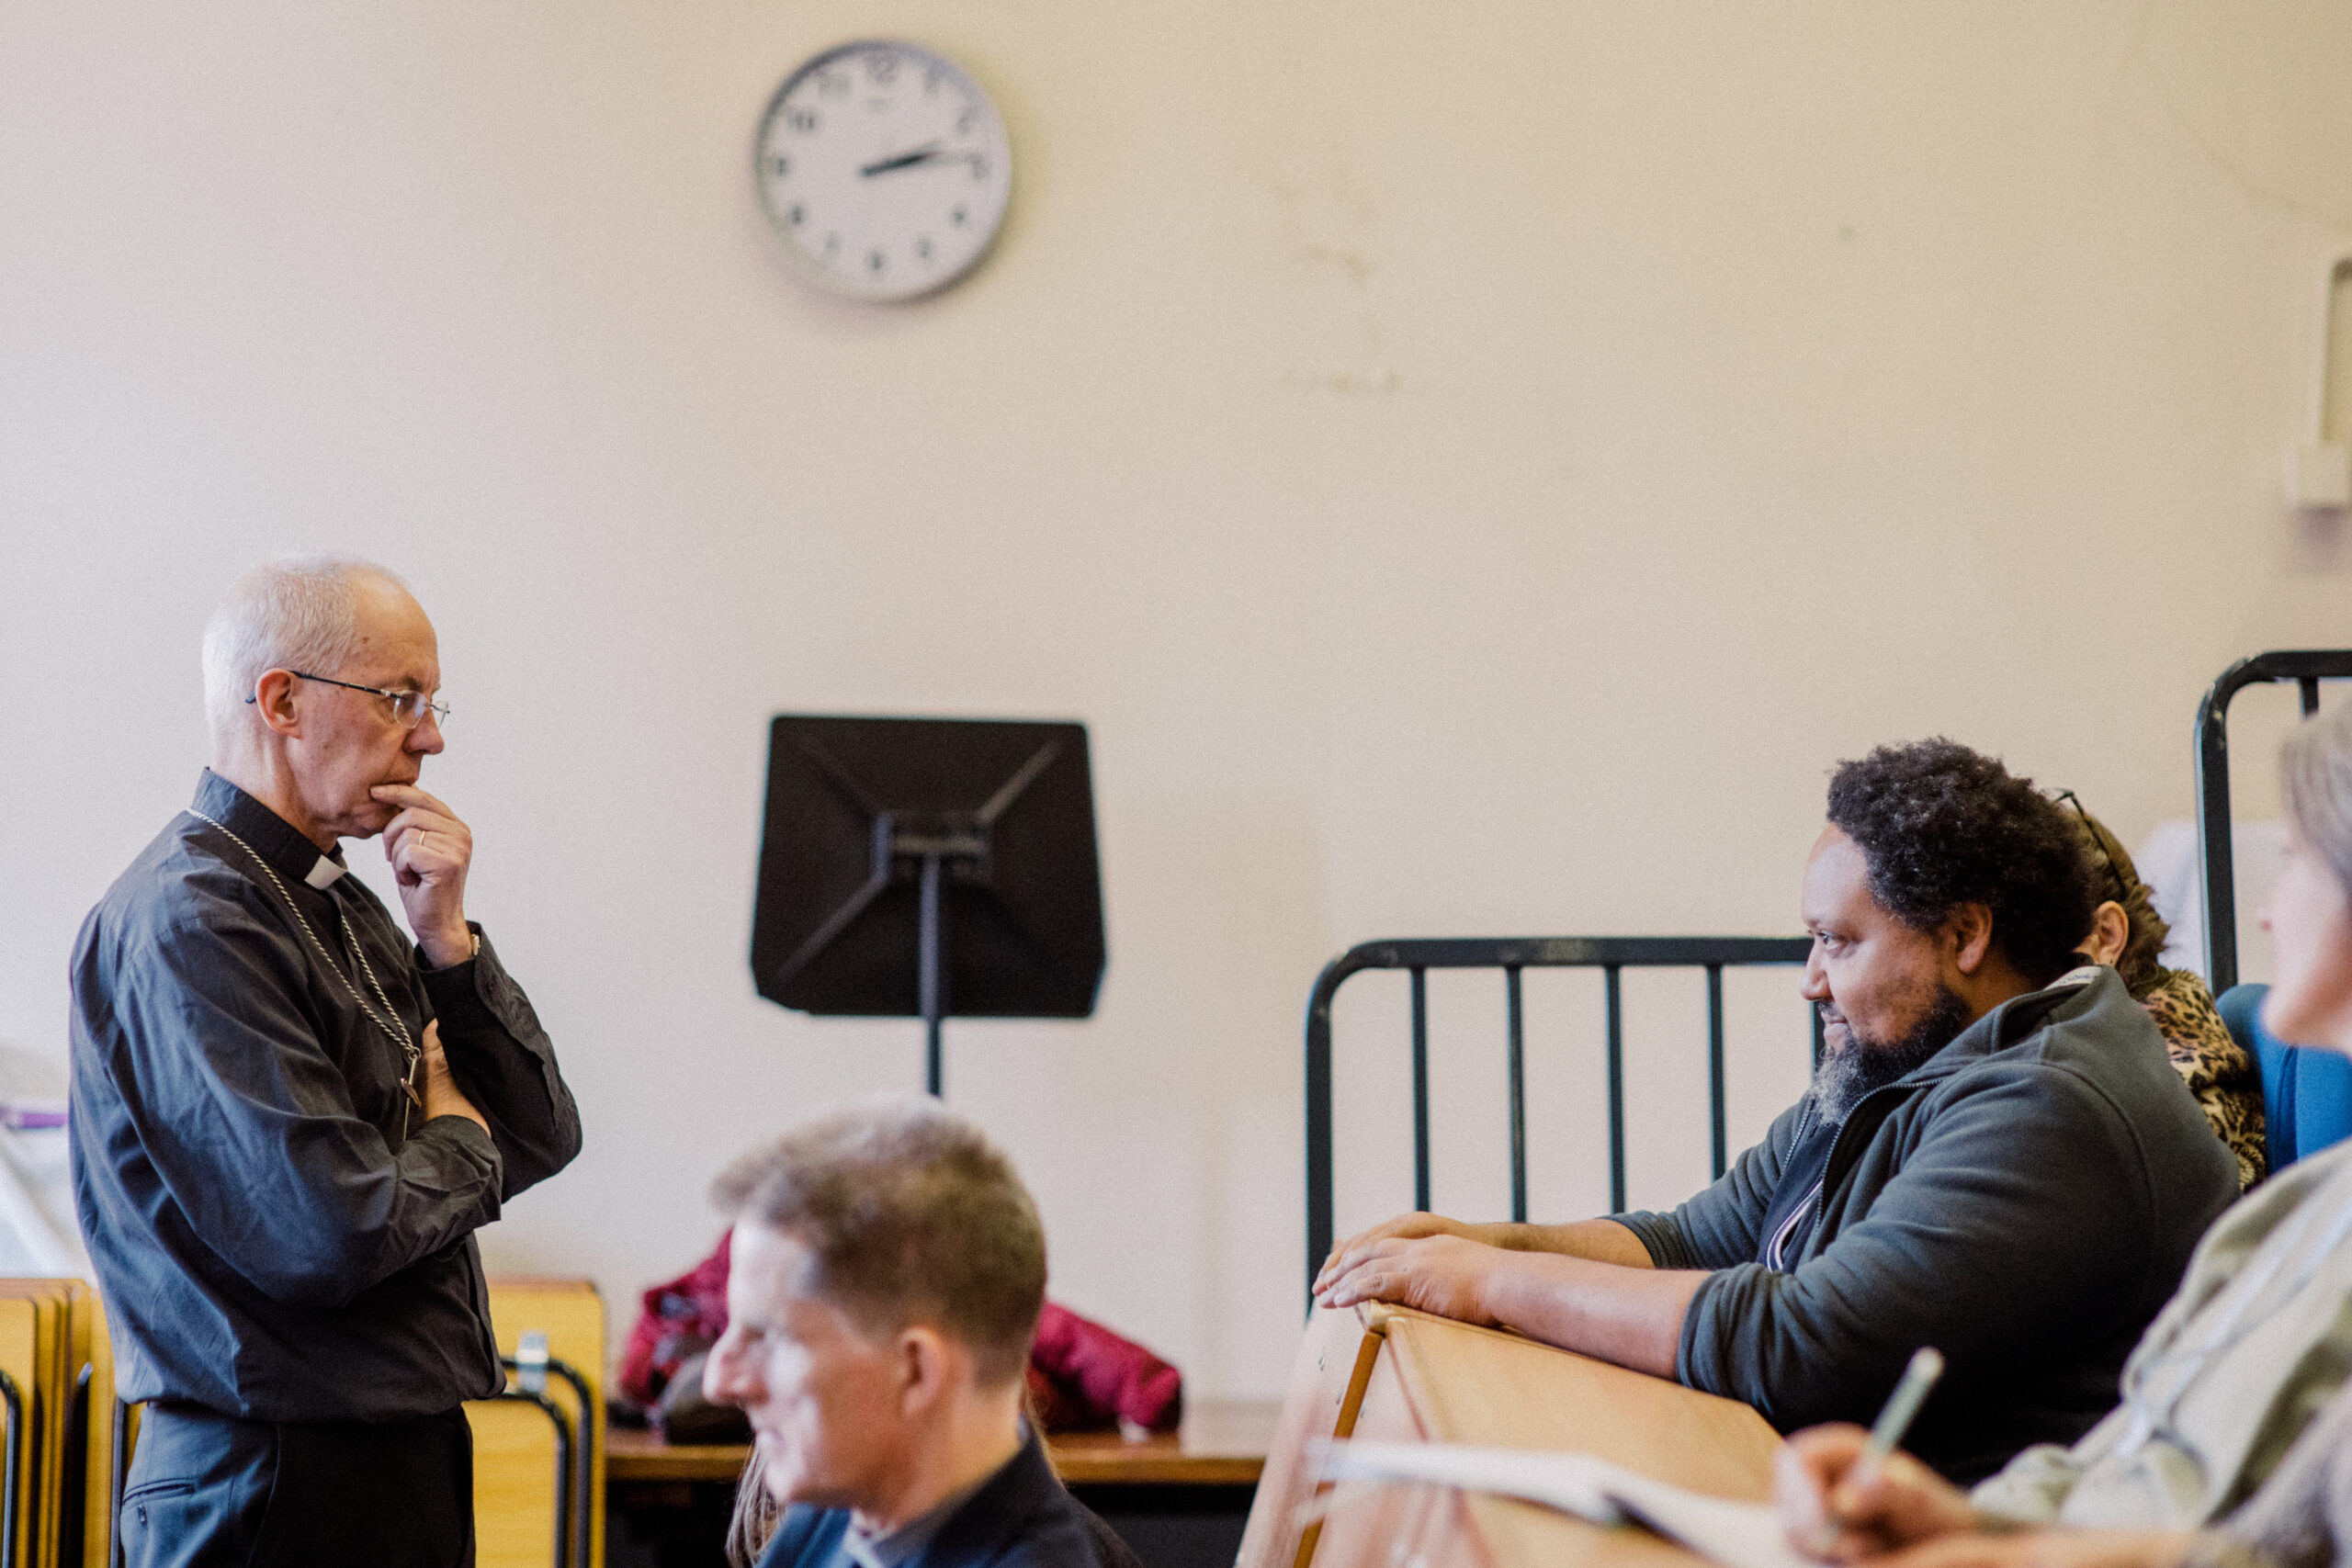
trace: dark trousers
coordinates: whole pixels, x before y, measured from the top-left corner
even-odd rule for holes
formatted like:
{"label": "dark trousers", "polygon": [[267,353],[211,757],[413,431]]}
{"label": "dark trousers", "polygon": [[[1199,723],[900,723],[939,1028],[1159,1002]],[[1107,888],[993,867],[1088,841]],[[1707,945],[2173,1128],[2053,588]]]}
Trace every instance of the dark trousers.
{"label": "dark trousers", "polygon": [[234,1419],[187,1404],[151,1405],[142,1416],[119,1519],[127,1568],[470,1568],[474,1562],[471,1438],[462,1407],[432,1416],[388,1423],[275,1424]]}

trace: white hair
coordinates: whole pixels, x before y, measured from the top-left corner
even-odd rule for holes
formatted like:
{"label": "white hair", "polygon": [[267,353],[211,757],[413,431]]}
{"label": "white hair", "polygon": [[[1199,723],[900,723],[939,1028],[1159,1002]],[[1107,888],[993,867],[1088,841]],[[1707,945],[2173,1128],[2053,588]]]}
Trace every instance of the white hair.
{"label": "white hair", "polygon": [[2300,838],[2332,868],[2347,892],[2352,892],[2352,703],[2340,702],[2290,731],[2282,746],[2280,782],[2286,815]]}
{"label": "white hair", "polygon": [[207,722],[216,744],[243,723],[242,711],[263,673],[277,667],[329,675],[343,669],[356,653],[360,638],[355,587],[359,580],[371,577],[406,590],[400,577],[382,567],[352,558],[317,554],[280,557],[249,570],[235,583],[209,619],[201,642]]}

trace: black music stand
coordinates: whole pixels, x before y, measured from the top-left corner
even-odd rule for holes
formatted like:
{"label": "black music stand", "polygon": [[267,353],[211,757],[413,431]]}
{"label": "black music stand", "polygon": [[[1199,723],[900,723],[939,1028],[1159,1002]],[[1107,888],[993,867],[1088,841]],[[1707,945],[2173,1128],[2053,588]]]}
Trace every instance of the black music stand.
{"label": "black music stand", "polygon": [[751,961],[759,994],[784,1006],[820,1016],[921,1016],[926,1022],[928,1090],[942,1091],[944,1017],[1083,1018],[1091,1015],[1106,961],[1086,728],[1075,723],[782,716],[774,718]]}

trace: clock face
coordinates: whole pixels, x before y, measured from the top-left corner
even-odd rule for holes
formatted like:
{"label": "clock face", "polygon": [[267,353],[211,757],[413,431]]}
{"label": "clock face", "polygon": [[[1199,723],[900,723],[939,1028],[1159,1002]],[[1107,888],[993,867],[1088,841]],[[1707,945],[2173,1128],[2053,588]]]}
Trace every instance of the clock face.
{"label": "clock face", "polygon": [[1010,150],[1001,121],[986,95],[962,70],[935,53],[901,42],[870,39],[839,46],[808,61],[784,83],[767,109],[755,143],[755,181],[767,216],[809,278],[831,290],[866,300],[898,300],[926,294],[958,279],[979,261],[1001,225],[1011,188]]}

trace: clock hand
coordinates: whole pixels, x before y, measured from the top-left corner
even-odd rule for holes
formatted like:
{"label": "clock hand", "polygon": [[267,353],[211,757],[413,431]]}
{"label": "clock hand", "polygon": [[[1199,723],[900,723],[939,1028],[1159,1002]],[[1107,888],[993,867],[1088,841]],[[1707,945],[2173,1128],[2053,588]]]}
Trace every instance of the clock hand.
{"label": "clock hand", "polygon": [[883,159],[861,167],[858,173],[867,177],[899,169],[915,166],[940,159],[943,155],[939,143],[935,141],[904,153]]}

